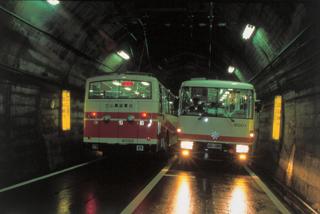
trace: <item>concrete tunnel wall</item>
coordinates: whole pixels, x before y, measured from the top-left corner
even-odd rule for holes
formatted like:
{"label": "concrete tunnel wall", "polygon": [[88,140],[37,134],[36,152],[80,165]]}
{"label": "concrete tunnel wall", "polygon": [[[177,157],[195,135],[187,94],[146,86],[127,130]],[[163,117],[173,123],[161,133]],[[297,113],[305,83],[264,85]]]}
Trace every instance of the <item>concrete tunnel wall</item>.
{"label": "concrete tunnel wall", "polygon": [[[255,164],[263,169],[267,175],[272,176],[282,183],[289,187],[294,192],[310,204],[316,210],[320,210],[320,143],[320,83],[319,40],[319,28],[314,25],[307,29],[298,37],[293,42],[272,64],[253,80],[257,90],[258,96],[261,100],[263,105],[262,111],[256,116],[256,122],[257,142],[255,146],[255,153],[256,157]],[[274,102],[274,96],[282,95],[282,109],[280,141],[272,140],[272,133]]]}
{"label": "concrete tunnel wall", "polygon": [[[97,72],[95,63],[77,55],[49,37],[20,21],[1,12],[0,17],[0,117],[0,187],[28,179],[68,166],[84,161],[87,157],[82,148],[83,103],[85,74]],[[71,91],[71,131],[61,132],[61,92],[64,88]],[[77,31],[79,41],[84,40]]]}

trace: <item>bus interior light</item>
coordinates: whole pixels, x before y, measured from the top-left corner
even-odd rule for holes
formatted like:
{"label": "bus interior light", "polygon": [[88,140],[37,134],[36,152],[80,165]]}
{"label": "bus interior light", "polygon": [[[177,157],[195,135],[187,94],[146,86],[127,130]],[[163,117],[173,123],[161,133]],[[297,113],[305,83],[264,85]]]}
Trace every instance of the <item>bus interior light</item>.
{"label": "bus interior light", "polygon": [[236,145],[236,152],[239,153],[248,153],[249,151],[249,146],[247,145]]}
{"label": "bus interior light", "polygon": [[181,133],[182,129],[181,131],[181,128],[177,128],[177,133]]}
{"label": "bus interior light", "polygon": [[145,86],[149,86],[150,84],[151,83],[147,82],[142,81],[141,84]]}
{"label": "bus interior light", "polygon": [[118,81],[114,80],[113,82],[112,80],[112,84],[116,86],[120,86],[122,84]]}
{"label": "bus interior light", "polygon": [[194,142],[192,141],[181,141],[180,147],[182,148],[180,149],[185,149],[192,150]]}

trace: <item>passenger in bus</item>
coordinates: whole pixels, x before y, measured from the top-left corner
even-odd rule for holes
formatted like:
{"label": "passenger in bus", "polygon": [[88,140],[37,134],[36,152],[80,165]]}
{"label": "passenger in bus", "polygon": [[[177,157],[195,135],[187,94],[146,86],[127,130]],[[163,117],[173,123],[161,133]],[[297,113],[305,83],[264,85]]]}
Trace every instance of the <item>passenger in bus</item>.
{"label": "passenger in bus", "polygon": [[192,102],[190,108],[189,106],[189,111],[191,112],[195,112],[200,113],[204,112],[204,102],[202,102],[198,96],[196,96],[192,98]]}
{"label": "passenger in bus", "polygon": [[219,116],[223,116],[224,117],[226,113],[225,110],[225,109],[222,105],[221,103],[213,102],[211,102],[207,109],[207,113],[211,115]]}

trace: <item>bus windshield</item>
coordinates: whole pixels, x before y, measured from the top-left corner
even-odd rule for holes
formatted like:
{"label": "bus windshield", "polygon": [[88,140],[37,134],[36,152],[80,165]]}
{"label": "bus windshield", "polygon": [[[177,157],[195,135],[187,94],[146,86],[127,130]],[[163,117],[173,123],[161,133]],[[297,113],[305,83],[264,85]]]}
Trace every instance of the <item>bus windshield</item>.
{"label": "bus windshield", "polygon": [[94,82],[89,83],[89,91],[88,98],[91,99],[151,99],[152,97],[151,83],[150,82],[134,80],[108,80],[104,81],[100,81]]}
{"label": "bus windshield", "polygon": [[194,87],[183,87],[181,91],[181,108],[180,113],[183,115],[202,115],[216,117],[236,118],[243,119],[248,119],[253,117],[253,91],[248,89],[216,88]]}

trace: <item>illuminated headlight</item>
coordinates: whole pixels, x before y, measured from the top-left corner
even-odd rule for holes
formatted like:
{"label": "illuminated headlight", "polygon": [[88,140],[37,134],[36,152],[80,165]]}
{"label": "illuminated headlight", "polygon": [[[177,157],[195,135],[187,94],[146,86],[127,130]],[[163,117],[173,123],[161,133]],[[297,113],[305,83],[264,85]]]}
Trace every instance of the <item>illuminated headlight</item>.
{"label": "illuminated headlight", "polygon": [[250,132],[249,136],[251,137],[249,138],[253,138],[254,136],[254,132]]}
{"label": "illuminated headlight", "polygon": [[181,141],[180,147],[182,148],[180,149],[187,149],[192,150],[193,146],[193,142],[191,141]]}
{"label": "illuminated headlight", "polygon": [[239,153],[248,153],[249,151],[249,146],[247,145],[236,145],[236,152]]}

